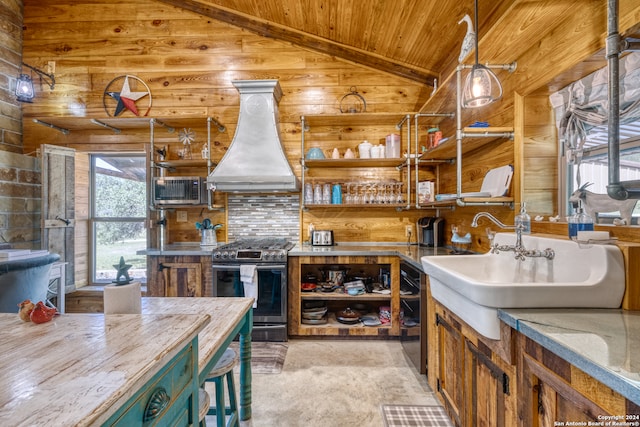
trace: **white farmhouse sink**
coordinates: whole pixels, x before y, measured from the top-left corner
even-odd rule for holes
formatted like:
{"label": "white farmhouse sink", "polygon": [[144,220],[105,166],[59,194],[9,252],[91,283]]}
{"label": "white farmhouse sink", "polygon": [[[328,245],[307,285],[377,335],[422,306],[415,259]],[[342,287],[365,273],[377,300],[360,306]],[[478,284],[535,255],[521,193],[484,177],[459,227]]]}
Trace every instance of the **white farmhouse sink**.
{"label": "white farmhouse sink", "polygon": [[[615,308],[620,306],[625,288],[624,260],[619,249],[616,245],[580,245],[573,241],[522,235],[523,245],[528,250],[535,249],[542,250],[550,248],[556,252],[552,261],[545,258],[527,258],[523,261],[516,260],[513,252],[488,253],[481,255],[461,255],[427,256],[421,258],[424,271],[429,277],[432,296],[487,338],[500,339],[500,323],[496,313],[498,308],[533,308],[566,307]],[[493,243],[515,245],[515,233],[497,233]]]}

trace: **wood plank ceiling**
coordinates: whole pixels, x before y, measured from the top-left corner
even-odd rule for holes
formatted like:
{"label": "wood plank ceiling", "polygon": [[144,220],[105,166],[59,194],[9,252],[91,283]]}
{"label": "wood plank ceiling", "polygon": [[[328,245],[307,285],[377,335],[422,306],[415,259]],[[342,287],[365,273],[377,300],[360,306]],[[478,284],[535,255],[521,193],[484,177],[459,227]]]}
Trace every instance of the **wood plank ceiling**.
{"label": "wood plank ceiling", "polygon": [[[478,32],[480,62],[511,63],[529,49],[535,49],[547,35],[566,24],[567,18],[589,5],[606,14],[606,0],[478,0],[479,27],[474,18],[474,0],[181,0],[157,0],[164,3],[237,26],[260,35],[289,42],[298,46],[337,57],[384,72],[434,86],[434,78],[441,82],[451,75],[457,65],[461,44],[466,32],[466,24],[457,24],[465,14],[469,14]],[[583,76],[605,65],[600,53],[596,61],[585,57],[586,64],[575,72]],[[559,78],[549,89],[555,90],[581,76],[573,75]],[[625,36],[638,37],[637,26]],[[464,63],[473,63],[474,55],[470,54]],[[625,8],[634,1],[623,0]]]}
{"label": "wood plank ceiling", "polygon": [[[328,54],[395,75],[432,85],[434,78],[439,78],[443,71],[455,68],[460,47],[466,31],[466,24],[458,25],[458,21],[466,14],[474,17],[474,0],[283,0],[275,1],[253,0],[159,0],[163,2],[240,27],[260,35],[286,41],[316,51]],[[512,0],[479,1],[479,18],[482,38],[483,29],[493,27],[513,4],[519,2]],[[469,55],[467,62],[473,61],[473,55]]]}

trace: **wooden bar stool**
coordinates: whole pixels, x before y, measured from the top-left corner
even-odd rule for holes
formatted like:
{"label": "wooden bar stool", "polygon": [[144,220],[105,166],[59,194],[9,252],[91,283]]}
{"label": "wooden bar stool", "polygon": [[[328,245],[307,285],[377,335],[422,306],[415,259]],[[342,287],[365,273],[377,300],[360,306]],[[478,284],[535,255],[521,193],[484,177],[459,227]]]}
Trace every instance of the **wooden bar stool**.
{"label": "wooden bar stool", "polygon": [[199,427],[206,427],[206,416],[209,409],[210,403],[210,399],[209,395],[204,388],[200,387],[199,390]]}
{"label": "wooden bar stool", "polygon": [[[228,348],[223,354],[220,359],[212,369],[205,381],[215,383],[215,406],[210,406],[207,415],[216,415],[217,419],[217,427],[231,427],[229,426],[239,427],[239,418],[235,388],[233,370],[238,361],[238,356],[235,350]],[[229,407],[225,406],[224,380],[226,376],[229,397]],[[225,424],[226,415],[230,415],[229,421]]]}

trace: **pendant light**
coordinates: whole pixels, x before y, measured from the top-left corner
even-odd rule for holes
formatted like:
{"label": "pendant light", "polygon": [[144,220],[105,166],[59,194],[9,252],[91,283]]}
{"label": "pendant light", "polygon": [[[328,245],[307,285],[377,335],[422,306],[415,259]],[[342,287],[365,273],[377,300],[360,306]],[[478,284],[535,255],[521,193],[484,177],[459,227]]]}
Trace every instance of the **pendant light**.
{"label": "pendant light", "polygon": [[489,104],[502,98],[502,87],[496,75],[486,66],[479,63],[478,56],[478,40],[479,32],[478,9],[478,0],[475,0],[475,20],[476,26],[475,49],[475,63],[472,67],[470,72],[467,76],[462,95],[462,108],[478,108]]}

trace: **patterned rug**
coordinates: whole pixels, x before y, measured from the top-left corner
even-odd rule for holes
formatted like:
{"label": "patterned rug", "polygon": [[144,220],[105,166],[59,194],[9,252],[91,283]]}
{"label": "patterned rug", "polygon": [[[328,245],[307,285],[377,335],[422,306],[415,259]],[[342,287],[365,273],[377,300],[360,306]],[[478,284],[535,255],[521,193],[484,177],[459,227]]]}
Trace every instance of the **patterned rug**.
{"label": "patterned rug", "polygon": [[[279,342],[252,342],[251,370],[253,374],[278,374],[281,372],[285,359],[288,347],[287,343]],[[238,342],[231,342],[230,347],[237,351],[238,351]],[[233,369],[237,372],[239,372],[239,364]]]}
{"label": "patterned rug", "polygon": [[449,427],[453,425],[445,411],[441,406],[422,406],[400,405],[381,405],[382,413],[385,427]]}

